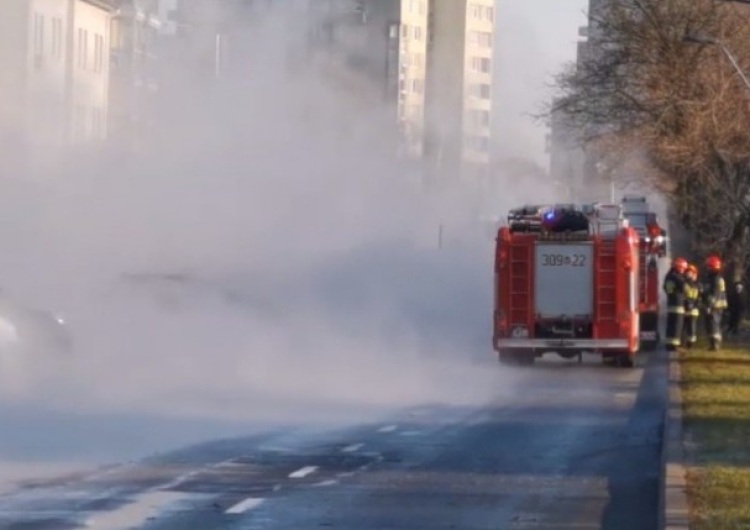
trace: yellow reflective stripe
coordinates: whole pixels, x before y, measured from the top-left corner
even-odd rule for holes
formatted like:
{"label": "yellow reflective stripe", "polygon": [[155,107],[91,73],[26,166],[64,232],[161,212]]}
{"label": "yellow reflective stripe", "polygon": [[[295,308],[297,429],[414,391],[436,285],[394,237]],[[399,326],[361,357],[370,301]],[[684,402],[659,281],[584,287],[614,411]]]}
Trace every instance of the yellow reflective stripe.
{"label": "yellow reflective stripe", "polygon": [[680,306],[672,306],[667,308],[668,313],[679,314],[684,314],[685,312],[685,308]]}
{"label": "yellow reflective stripe", "polygon": [[681,341],[680,340],[680,339],[675,338],[673,339],[669,339],[665,342],[667,342],[667,344],[672,345],[679,346]]}
{"label": "yellow reflective stripe", "polygon": [[700,310],[698,309],[693,309],[690,311],[690,315],[693,317],[699,317],[700,315]]}

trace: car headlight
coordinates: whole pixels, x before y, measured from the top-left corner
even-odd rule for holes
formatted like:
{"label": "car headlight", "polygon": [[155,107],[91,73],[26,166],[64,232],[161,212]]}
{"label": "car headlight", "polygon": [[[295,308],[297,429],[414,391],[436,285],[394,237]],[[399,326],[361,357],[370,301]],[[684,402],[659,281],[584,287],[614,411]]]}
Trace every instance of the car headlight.
{"label": "car headlight", "polygon": [[528,337],[528,331],[526,328],[522,327],[514,327],[511,332],[512,337],[517,338],[524,338]]}

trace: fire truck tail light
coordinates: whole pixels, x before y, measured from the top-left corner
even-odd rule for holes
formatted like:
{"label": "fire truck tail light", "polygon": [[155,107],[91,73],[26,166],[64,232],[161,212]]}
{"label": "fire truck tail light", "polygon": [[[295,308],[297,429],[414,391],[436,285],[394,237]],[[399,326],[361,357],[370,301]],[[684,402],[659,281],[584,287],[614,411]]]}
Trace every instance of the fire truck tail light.
{"label": "fire truck tail light", "polygon": [[500,310],[497,315],[497,323],[499,328],[503,330],[507,329],[508,325],[507,317],[504,311]]}

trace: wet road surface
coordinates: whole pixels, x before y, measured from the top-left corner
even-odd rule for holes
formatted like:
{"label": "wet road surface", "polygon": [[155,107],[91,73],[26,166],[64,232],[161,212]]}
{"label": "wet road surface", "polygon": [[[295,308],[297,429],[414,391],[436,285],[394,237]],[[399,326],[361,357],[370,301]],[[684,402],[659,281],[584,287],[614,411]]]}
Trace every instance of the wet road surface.
{"label": "wet road surface", "polygon": [[585,364],[545,362],[529,369],[487,365],[499,373],[513,371],[513,389],[503,388],[499,375],[497,398],[481,408],[453,408],[437,404],[403,411],[387,422],[326,432],[284,429],[246,438],[212,442],[147,459],[142,462],[32,486],[0,497],[0,530],[34,530],[86,528],[104,530],[142,528],[150,530],[217,529],[236,530],[337,528],[342,529],[628,529],[656,530],[661,427],[665,400],[665,367],[662,353],[641,358],[641,367],[631,370],[603,366],[594,358]]}

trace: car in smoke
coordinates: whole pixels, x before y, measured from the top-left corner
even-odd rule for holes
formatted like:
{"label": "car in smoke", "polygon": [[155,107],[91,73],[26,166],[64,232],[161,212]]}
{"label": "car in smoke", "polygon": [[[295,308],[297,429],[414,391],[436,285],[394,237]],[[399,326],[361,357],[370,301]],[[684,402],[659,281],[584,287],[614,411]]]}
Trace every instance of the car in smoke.
{"label": "car in smoke", "polygon": [[0,354],[7,355],[49,353],[61,352],[66,353],[71,352],[73,345],[72,336],[63,317],[53,312],[32,307],[18,301],[4,293],[0,292]]}

